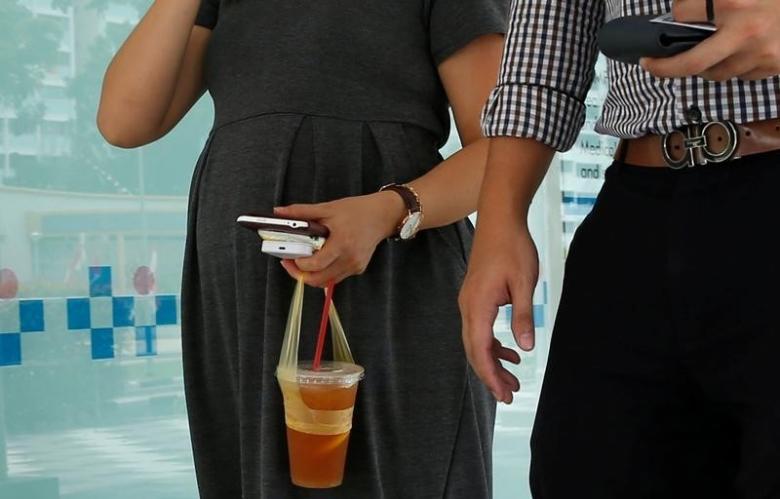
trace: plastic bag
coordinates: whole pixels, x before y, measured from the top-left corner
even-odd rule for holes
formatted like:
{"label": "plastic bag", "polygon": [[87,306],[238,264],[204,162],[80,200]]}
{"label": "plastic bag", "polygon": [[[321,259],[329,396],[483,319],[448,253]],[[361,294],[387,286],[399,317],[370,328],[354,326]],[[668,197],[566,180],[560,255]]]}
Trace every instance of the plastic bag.
{"label": "plastic bag", "polygon": [[[297,281],[289,311],[278,368],[295,370],[297,367],[304,294],[305,286],[301,275]],[[331,338],[333,346],[333,360],[355,364],[340,318],[334,305],[332,302],[329,311],[329,319],[331,327]]]}

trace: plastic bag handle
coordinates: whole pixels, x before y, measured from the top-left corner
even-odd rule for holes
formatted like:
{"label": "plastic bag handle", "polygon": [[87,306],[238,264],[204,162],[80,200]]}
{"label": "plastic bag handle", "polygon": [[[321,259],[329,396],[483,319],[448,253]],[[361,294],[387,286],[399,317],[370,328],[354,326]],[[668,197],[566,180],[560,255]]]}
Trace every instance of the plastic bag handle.
{"label": "plastic bag handle", "polygon": [[329,318],[331,326],[332,334],[333,354],[334,360],[339,361],[346,362],[354,364],[355,362],[350,349],[342,323],[336,309],[335,304],[331,303],[331,306],[329,310]]}
{"label": "plastic bag handle", "polygon": [[298,349],[299,345],[304,287],[303,275],[300,275],[297,281],[290,307],[279,361],[279,367],[289,368],[293,369],[297,368]]}
{"label": "plastic bag handle", "polygon": [[[297,369],[299,345],[305,285],[303,279],[303,275],[299,275],[297,281],[288,315],[278,367],[286,369]],[[335,304],[332,303],[328,313],[332,332],[333,356],[334,360],[344,362],[355,363],[344,331],[342,323],[336,310]]]}

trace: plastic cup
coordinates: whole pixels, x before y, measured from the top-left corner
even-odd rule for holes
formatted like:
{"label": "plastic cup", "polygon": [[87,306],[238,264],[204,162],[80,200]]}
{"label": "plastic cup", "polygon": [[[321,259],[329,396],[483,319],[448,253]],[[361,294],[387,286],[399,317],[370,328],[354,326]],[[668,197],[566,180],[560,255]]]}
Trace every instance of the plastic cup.
{"label": "plastic cup", "polygon": [[340,486],[343,480],[347,448],[352,424],[352,419],[358,384],[364,373],[363,367],[351,363],[332,361],[323,361],[319,370],[313,370],[311,362],[298,363],[297,370],[280,366],[277,370],[277,378],[281,388],[284,400],[291,479],[294,484],[305,488],[328,488]]}

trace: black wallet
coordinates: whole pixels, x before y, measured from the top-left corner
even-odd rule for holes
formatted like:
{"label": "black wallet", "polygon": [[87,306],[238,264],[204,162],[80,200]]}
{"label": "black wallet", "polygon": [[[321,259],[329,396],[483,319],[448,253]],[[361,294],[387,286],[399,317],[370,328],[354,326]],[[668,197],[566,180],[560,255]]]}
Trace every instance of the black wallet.
{"label": "black wallet", "polygon": [[667,57],[675,55],[690,49],[713,34],[713,31],[691,27],[651,22],[657,15],[631,16],[615,19],[605,24],[600,31],[598,38],[599,48],[606,57],[622,62],[633,64],[638,64],[640,57]]}

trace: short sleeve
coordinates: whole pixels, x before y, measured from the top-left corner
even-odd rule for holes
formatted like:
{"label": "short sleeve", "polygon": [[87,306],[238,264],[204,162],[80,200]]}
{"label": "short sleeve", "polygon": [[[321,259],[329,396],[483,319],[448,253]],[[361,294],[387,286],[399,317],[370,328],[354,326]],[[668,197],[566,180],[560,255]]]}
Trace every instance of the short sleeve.
{"label": "short sleeve", "polygon": [[201,26],[212,30],[217,24],[219,9],[219,0],[201,0],[201,5],[196,18],[195,25]]}
{"label": "short sleeve", "polygon": [[431,55],[437,65],[479,36],[494,33],[503,34],[507,33],[510,0],[431,0],[429,22]]}

